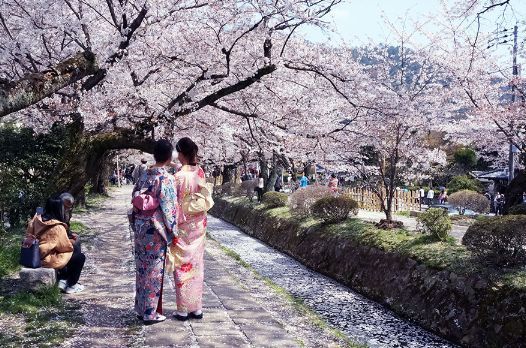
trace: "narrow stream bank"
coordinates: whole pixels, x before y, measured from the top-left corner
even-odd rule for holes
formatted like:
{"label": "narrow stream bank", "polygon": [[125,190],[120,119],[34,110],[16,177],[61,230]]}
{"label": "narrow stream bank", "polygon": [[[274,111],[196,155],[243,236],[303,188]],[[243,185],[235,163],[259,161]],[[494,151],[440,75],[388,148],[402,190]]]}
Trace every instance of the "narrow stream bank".
{"label": "narrow stream bank", "polygon": [[268,246],[262,242],[241,232],[238,228],[222,220],[209,216],[208,225],[208,230],[211,236],[220,243],[234,251],[260,274],[267,277],[293,295],[304,300],[305,304],[317,312],[333,325],[338,328],[352,339],[359,342],[365,343],[370,347],[409,347],[413,348],[428,347],[456,347],[439,337],[399,317],[384,307],[368,299],[335,281],[309,269],[290,257]]}

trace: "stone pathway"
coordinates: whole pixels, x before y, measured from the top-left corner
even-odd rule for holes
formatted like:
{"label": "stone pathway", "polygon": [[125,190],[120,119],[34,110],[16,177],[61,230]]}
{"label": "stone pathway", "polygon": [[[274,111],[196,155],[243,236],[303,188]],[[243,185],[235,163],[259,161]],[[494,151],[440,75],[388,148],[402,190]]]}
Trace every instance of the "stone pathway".
{"label": "stone pathway", "polygon": [[388,309],[372,301],[331,279],[310,270],[290,257],[273,249],[262,242],[245,234],[234,226],[219,219],[210,217],[208,225],[211,236],[219,242],[233,250],[258,273],[269,278],[295,296],[303,300],[307,305],[325,318],[329,322],[349,336],[352,340],[364,343],[371,347],[409,347],[413,348],[444,347],[454,347],[450,343],[405,320],[401,319]]}
{"label": "stone pathway", "polygon": [[[83,238],[83,250],[87,256],[87,263],[80,281],[88,287],[85,292],[75,295],[65,295],[69,300],[80,304],[85,323],[72,338],[63,343],[63,347],[240,347],[336,347],[345,345],[345,341],[337,338],[326,328],[316,325],[291,303],[266,284],[262,278],[227,255],[216,241],[208,241],[205,259],[204,319],[179,322],[170,318],[163,323],[145,326],[136,318],[133,310],[134,292],[134,267],[131,238],[127,225],[126,210],[128,206],[131,187],[127,186],[114,191],[111,199],[106,201],[100,209],[74,216],[74,220],[81,221],[95,233]],[[168,317],[175,311],[175,293],[166,278],[163,304]]]}

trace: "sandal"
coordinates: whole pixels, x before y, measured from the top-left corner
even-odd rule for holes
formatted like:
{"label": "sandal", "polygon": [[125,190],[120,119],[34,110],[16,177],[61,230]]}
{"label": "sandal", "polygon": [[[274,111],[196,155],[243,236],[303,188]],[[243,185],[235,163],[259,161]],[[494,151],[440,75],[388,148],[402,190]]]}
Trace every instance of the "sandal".
{"label": "sandal", "polygon": [[175,314],[174,312],[173,317],[176,319],[180,321],[187,321],[189,319],[189,315],[183,316],[176,313]]}
{"label": "sandal", "polygon": [[196,319],[201,319],[203,318],[203,314],[202,312],[199,314],[195,314],[195,312],[191,312],[188,314],[189,318]]}
{"label": "sandal", "polygon": [[166,320],[166,317],[163,315],[159,314],[158,313],[154,319],[144,319],[143,321],[145,325],[149,325],[162,322]]}

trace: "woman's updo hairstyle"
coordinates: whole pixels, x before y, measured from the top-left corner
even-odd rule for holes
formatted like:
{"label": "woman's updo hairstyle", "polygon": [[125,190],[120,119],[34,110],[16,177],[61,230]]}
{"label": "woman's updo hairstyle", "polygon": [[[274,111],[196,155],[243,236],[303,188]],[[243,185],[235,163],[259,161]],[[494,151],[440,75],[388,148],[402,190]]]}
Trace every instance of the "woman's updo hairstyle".
{"label": "woman's updo hairstyle", "polygon": [[190,165],[196,165],[197,163],[197,159],[198,147],[190,138],[186,137],[184,137],[179,140],[176,145],[176,150],[177,152],[182,154],[188,161]]}
{"label": "woman's updo hairstyle", "polygon": [[171,159],[172,157],[173,150],[173,146],[170,141],[169,141],[165,139],[161,139],[157,141],[156,142],[154,146],[153,153],[155,161],[159,163],[164,163]]}

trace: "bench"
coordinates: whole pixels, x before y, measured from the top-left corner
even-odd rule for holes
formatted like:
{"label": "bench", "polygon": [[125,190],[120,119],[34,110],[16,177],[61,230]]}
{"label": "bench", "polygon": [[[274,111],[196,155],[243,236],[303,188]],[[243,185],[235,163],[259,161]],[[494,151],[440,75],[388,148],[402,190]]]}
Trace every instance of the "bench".
{"label": "bench", "polygon": [[27,289],[35,290],[41,287],[46,286],[53,286],[56,282],[57,277],[55,269],[49,268],[42,268],[44,267],[34,269],[22,267],[19,273],[20,279],[23,287]]}

